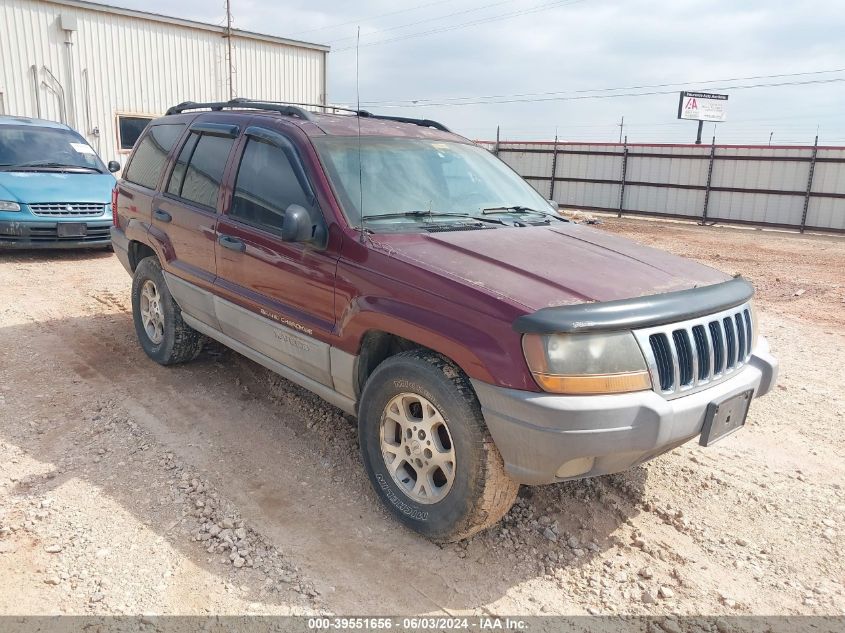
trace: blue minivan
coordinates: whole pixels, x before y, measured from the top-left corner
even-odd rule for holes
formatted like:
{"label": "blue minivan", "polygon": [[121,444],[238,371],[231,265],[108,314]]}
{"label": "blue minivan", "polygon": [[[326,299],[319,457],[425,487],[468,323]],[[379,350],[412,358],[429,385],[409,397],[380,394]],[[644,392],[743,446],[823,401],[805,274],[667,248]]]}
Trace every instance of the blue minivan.
{"label": "blue minivan", "polygon": [[120,164],[112,160],[106,167],[84,138],[66,125],[50,121],[20,117],[0,116],[0,251],[7,249],[105,247],[110,246],[111,196],[115,183],[112,173],[120,169]]}

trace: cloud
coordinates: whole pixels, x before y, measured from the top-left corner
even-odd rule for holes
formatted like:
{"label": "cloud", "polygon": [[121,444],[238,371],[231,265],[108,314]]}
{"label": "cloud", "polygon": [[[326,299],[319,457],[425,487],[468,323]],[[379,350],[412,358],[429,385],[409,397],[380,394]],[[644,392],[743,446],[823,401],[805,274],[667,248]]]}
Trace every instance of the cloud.
{"label": "cloud", "polygon": [[[845,4],[838,0],[757,0],[741,3],[730,0],[588,0],[530,12],[552,0],[515,0],[511,2],[465,3],[412,1],[404,7],[385,0],[364,0],[354,3],[329,0],[318,4],[297,0],[280,5],[270,0],[234,0],[233,7],[236,27],[334,45],[329,60],[329,97],[335,103],[355,103],[355,51],[351,49],[358,20],[361,26],[360,89],[362,102],[373,102],[581,90],[682,82],[690,89],[710,87],[695,81],[845,68]],[[391,113],[434,118],[471,137],[492,137],[498,124],[506,138],[550,138],[557,132],[564,139],[605,141],[617,139],[622,115],[631,142],[690,141],[695,135],[695,123],[676,121],[677,94],[637,97],[390,109]],[[845,82],[729,91],[728,122],[719,126],[717,136],[724,142],[767,142],[771,131],[775,142],[811,142],[819,125],[822,142],[845,144],[845,127],[838,109],[845,100]],[[223,17],[222,5],[189,0],[179,4],[180,16],[220,23]],[[368,45],[380,41],[519,11],[525,15],[385,44]],[[172,5],[161,0],[123,0],[126,7],[172,14]],[[487,7],[437,21],[431,18],[482,6]],[[380,18],[374,16],[417,5],[428,6]],[[373,104],[370,109],[389,109],[383,104]],[[827,76],[845,78],[845,72]]]}

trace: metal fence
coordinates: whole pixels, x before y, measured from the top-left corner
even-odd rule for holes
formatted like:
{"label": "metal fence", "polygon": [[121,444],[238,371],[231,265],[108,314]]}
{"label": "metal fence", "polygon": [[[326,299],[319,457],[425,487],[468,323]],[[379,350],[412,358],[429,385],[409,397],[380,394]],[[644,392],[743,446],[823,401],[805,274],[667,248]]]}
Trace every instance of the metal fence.
{"label": "metal fence", "polygon": [[775,146],[640,144],[550,142],[497,142],[481,141],[481,145],[493,151],[547,198],[558,202],[560,207],[630,214],[699,219],[706,222],[744,223],[818,231],[845,232],[845,147],[821,146]]}

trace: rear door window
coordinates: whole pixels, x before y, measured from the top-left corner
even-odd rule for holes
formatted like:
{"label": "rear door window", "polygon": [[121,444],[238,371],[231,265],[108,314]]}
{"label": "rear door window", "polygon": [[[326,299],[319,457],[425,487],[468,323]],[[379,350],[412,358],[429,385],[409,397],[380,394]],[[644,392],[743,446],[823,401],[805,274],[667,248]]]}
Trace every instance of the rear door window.
{"label": "rear door window", "polygon": [[200,136],[198,133],[191,133],[182,148],[178,156],[171,175],[167,189],[168,193],[178,197],[180,196],[187,166],[190,160]]}
{"label": "rear door window", "polygon": [[129,165],[124,169],[123,178],[128,181],[151,189],[155,189],[165,168],[167,156],[184,130],[185,124],[163,124],[149,127],[147,131],[141,139]]}
{"label": "rear door window", "polygon": [[227,137],[192,132],[181,150],[173,170],[167,189],[168,193],[199,205],[216,209],[219,189],[227,161],[235,139]]}
{"label": "rear door window", "polygon": [[252,136],[248,141],[241,160],[229,215],[247,223],[277,234],[281,232],[285,211],[293,203],[308,209],[313,217],[315,212],[306,193],[300,184],[285,152],[279,148]]}

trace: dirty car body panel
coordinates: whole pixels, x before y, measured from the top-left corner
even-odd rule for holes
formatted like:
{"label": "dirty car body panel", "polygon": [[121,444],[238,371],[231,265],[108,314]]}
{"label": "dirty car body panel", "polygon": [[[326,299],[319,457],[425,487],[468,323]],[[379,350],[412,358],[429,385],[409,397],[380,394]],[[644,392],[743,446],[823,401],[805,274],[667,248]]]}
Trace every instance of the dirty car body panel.
{"label": "dirty car body panel", "polygon": [[[419,218],[406,231],[401,226],[356,218],[349,208],[349,193],[327,167],[326,138],[416,139],[449,152],[448,144],[471,145],[460,136],[421,125],[342,115],[317,115],[305,118],[235,109],[223,112],[175,114],[151,124],[183,124],[185,131],[163,154],[166,165],[152,188],[121,180],[118,187],[118,218],[112,233],[118,256],[131,274],[141,253],[156,254],[187,323],[352,413],[357,413],[366,368],[364,343],[372,333],[383,333],[438,353],[454,362],[468,377],[509,475],[518,483],[537,484],[614,472],[633,466],[702,434],[713,403],[766,394],[776,381],[777,363],[748,315],[741,311],[730,336],[726,325],[717,339],[710,329],[710,316],[749,305],[753,288],[712,268],[590,228],[556,219],[531,223],[516,215],[479,216],[463,230],[448,219]],[[621,393],[575,395],[545,391],[525,356],[525,337],[624,332],[635,338],[648,387]],[[257,126],[278,135],[304,172],[320,240],[289,242],[276,233],[237,216],[238,179],[250,147],[261,141],[244,132]],[[220,181],[216,203],[201,227],[186,232],[184,245],[177,244],[167,222],[157,221],[151,212],[166,191],[178,155],[192,126],[209,120],[238,126]],[[201,276],[180,265],[179,249],[196,255],[211,246],[214,254]],[[657,384],[675,369],[699,373],[670,394]],[[650,338],[668,336],[660,369]],[[160,208],[175,219],[185,202],[171,197]],[[729,350],[734,364],[718,373],[712,356],[718,346],[725,366]],[[694,320],[680,327],[685,334],[676,336],[673,324]],[[696,304],[696,314],[686,313],[684,304]],[[744,346],[739,354],[740,321]],[[704,356],[712,367],[704,372]]]}

